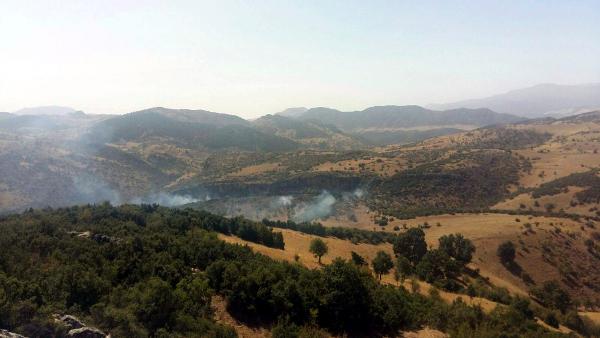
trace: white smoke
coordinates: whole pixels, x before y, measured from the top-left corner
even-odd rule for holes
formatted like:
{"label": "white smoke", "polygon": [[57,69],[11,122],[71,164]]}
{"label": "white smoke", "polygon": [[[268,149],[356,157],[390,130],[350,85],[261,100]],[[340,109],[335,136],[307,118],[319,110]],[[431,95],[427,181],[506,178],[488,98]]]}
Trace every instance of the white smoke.
{"label": "white smoke", "polygon": [[356,188],[353,193],[354,197],[358,198],[359,199],[363,197],[364,197],[365,193],[366,193],[363,189],[359,188]]}
{"label": "white smoke", "polygon": [[310,221],[329,216],[332,213],[333,207],[336,202],[336,198],[332,194],[327,191],[323,191],[320,195],[315,198],[311,203],[301,205],[295,209],[294,220],[301,222]]}
{"label": "white smoke", "polygon": [[73,183],[77,193],[77,203],[97,203],[107,201],[114,205],[120,205],[125,203],[138,204],[157,204],[169,207],[179,206],[200,201],[205,201],[210,200],[210,196],[206,195],[200,198],[195,197],[188,195],[181,195],[162,192],[154,193],[139,197],[128,199],[123,198],[117,190],[111,188],[109,184],[96,177],[90,176],[86,177],[81,176],[73,178]]}
{"label": "white smoke", "polygon": [[111,188],[107,183],[100,179],[92,176],[87,177],[81,176],[76,176],[72,181],[77,193],[76,201],[83,203],[94,203],[108,201],[114,205],[118,205],[122,203],[122,200],[119,192]]}
{"label": "white smoke", "polygon": [[293,198],[292,196],[279,196],[276,201],[276,202],[279,206],[286,207],[292,206]]}
{"label": "white smoke", "polygon": [[138,197],[131,200],[130,203],[137,204],[157,204],[168,207],[179,206],[196,202],[210,200],[210,198],[208,195],[201,198],[196,198],[189,195],[179,195],[162,192],[159,192],[142,197]]}

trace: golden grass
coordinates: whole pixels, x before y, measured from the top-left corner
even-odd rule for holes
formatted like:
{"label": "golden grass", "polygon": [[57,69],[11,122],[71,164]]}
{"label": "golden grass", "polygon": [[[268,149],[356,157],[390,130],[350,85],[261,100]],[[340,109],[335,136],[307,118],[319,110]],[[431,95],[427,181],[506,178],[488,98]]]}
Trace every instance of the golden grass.
{"label": "golden grass", "polygon": [[582,311],[578,313],[580,316],[584,316],[588,318],[598,325],[600,325],[600,312]]}
{"label": "golden grass", "polygon": [[[283,235],[285,244],[285,250],[276,249],[243,240],[237,237],[219,234],[219,238],[229,243],[244,245],[251,247],[254,251],[265,255],[277,260],[283,261],[294,262],[296,255],[300,256],[298,262],[309,268],[321,268],[317,260],[308,250],[311,240],[319,236],[310,235],[286,229],[276,229],[276,231],[281,231]],[[352,250],[365,258],[369,263],[375,256],[378,251],[382,250],[388,252],[391,256],[393,253],[391,244],[382,244],[378,245],[366,244],[354,244],[349,241],[333,238],[323,238],[329,248],[329,253],[322,257],[322,264],[330,264],[334,258],[340,257],[346,259],[350,259]],[[486,299],[451,293],[439,290],[440,297],[446,301],[451,302],[460,298],[468,304],[477,305],[481,306],[484,310],[489,312],[499,304]],[[419,287],[419,292],[428,295],[432,286],[422,281],[418,281]],[[382,277],[382,283],[394,285],[398,285],[391,273]],[[406,280],[404,284],[406,288],[410,289],[410,281]]]}

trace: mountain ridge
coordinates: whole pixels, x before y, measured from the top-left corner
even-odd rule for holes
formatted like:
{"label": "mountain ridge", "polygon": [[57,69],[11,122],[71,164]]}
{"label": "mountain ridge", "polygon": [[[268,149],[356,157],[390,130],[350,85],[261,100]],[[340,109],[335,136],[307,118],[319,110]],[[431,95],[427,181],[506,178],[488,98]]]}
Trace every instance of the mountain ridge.
{"label": "mountain ridge", "polygon": [[540,117],[546,115],[566,115],[594,110],[600,108],[600,83],[593,83],[577,85],[562,85],[549,83],[545,83],[519,89],[512,90],[507,92],[481,98],[464,100],[443,104],[436,104],[430,105],[431,108],[438,109],[450,109],[463,107],[472,108],[486,107],[497,112],[521,115],[527,117]]}

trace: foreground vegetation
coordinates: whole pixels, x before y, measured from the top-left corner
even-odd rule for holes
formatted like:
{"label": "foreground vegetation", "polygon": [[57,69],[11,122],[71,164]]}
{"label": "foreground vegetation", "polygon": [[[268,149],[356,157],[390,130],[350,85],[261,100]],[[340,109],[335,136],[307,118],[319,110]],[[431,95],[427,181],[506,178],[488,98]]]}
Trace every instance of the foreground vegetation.
{"label": "foreground vegetation", "polygon": [[[355,263],[338,259],[320,269],[310,270],[298,264],[278,262],[238,245],[227,244],[219,240],[213,230],[240,228],[240,219],[228,219],[197,211],[171,209],[151,205],[114,207],[107,204],[27,212],[0,218],[0,303],[0,327],[32,337],[64,336],[64,329],[50,319],[52,314],[73,314],[117,337],[234,337],[233,329],[215,322],[210,304],[213,295],[218,294],[226,298],[230,314],[245,322],[273,328],[273,336],[284,334],[293,337],[310,331],[316,337],[325,330],[333,333],[363,336],[396,335],[402,330],[430,326],[460,337],[553,337],[562,335],[545,330],[535,322],[527,300],[513,299],[508,306],[499,307],[488,314],[459,300],[449,305],[435,295],[426,297],[402,288],[378,283],[369,270]],[[448,239],[443,250],[453,255],[456,260],[470,259],[470,248],[459,238]],[[408,240],[397,245],[397,252],[403,252],[411,260]],[[428,253],[420,250],[419,261],[432,262],[439,256],[427,258]]]}

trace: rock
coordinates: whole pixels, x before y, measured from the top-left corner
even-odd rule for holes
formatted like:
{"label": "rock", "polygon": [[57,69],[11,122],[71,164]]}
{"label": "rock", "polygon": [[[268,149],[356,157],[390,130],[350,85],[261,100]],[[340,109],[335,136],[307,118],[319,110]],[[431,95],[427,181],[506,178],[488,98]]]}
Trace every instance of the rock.
{"label": "rock", "polygon": [[26,338],[26,337],[19,334],[14,333],[3,329],[0,329],[0,338]]}
{"label": "rock", "polygon": [[[61,316],[57,314],[53,315],[56,322],[60,323],[68,328],[69,330],[66,337],[81,338],[106,338],[111,336],[108,335],[96,328],[86,326],[83,322],[76,317],[71,315],[67,315]],[[0,336],[0,338],[5,338],[3,337]]]}
{"label": "rock", "polygon": [[71,315],[63,315],[65,316],[54,315],[55,319],[55,321],[59,322],[66,326],[70,329],[77,329],[85,326],[85,324],[80,320],[76,317]]}
{"label": "rock", "polygon": [[70,330],[67,334],[67,337],[80,338],[106,338],[107,336],[105,333],[95,328],[87,327],[80,327],[82,328],[74,329]]}
{"label": "rock", "polygon": [[91,238],[98,243],[107,243],[112,242],[112,238],[109,236],[101,234],[93,234]]}

